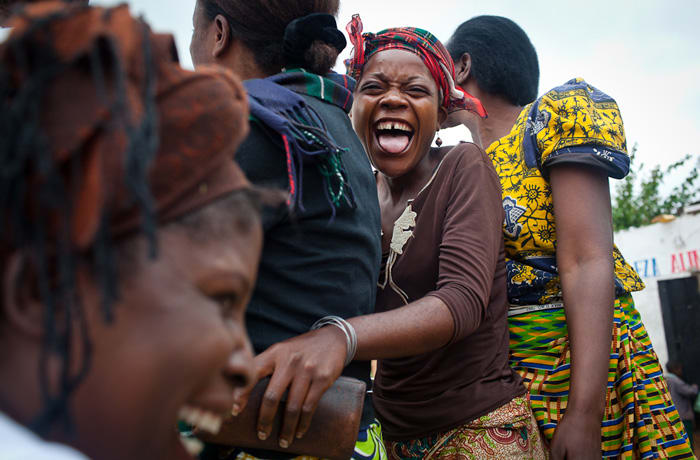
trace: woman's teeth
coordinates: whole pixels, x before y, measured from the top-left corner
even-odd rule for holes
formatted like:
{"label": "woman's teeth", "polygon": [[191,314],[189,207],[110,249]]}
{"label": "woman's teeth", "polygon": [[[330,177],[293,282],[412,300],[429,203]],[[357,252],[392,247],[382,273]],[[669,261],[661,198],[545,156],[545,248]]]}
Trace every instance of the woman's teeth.
{"label": "woman's teeth", "polygon": [[405,131],[409,133],[413,131],[411,127],[406,123],[398,121],[384,121],[379,123],[378,124],[376,130],[396,130]]}
{"label": "woman's teeth", "polygon": [[208,432],[216,436],[219,432],[223,421],[223,418],[211,412],[191,406],[183,406],[178,413],[178,418],[188,424],[197,428]]}
{"label": "woman's teeth", "polygon": [[409,145],[414,132],[411,126],[404,122],[392,120],[378,122],[376,126],[376,137],[381,149],[390,154],[399,154],[405,151]]}
{"label": "woman's teeth", "polygon": [[196,438],[187,438],[180,435],[180,440],[183,445],[185,449],[191,456],[196,457],[203,451],[204,447],[204,443]]}

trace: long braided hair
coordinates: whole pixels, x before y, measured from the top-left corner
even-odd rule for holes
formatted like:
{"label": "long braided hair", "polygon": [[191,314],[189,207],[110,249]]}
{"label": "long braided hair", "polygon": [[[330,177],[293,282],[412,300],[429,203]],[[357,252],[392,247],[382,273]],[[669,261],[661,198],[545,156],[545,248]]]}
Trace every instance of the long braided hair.
{"label": "long braided hair", "polygon": [[[108,34],[97,37],[83,52],[65,57],[58,48],[55,34],[73,15],[88,7],[74,4],[32,20],[23,32],[12,36],[0,47],[3,63],[0,67],[0,188],[0,213],[3,217],[3,235],[0,241],[0,262],[4,263],[9,252],[17,250],[24,255],[35,276],[35,284],[43,306],[43,334],[39,370],[43,409],[32,422],[31,429],[44,435],[55,422],[63,422],[70,433],[72,426],[69,407],[69,398],[87,374],[91,364],[91,340],[86,326],[85,313],[76,289],[76,270],[80,260],[91,262],[102,293],[101,311],[105,322],[113,321],[113,306],[119,295],[114,243],[109,230],[110,215],[106,207],[100,209],[99,222],[95,233],[84,247],[79,247],[74,238],[75,197],[77,186],[83,179],[86,158],[78,151],[86,146],[80,144],[65,155],[57,155],[42,123],[44,112],[52,109],[48,102],[50,84],[76,69],[90,76],[98,100],[103,102],[109,113],[94,128],[95,132],[123,131],[126,137],[125,168],[126,185],[141,214],[142,229],[150,243],[150,255],[156,257],[156,224],[154,206],[147,179],[148,168],[158,148],[157,112],[155,102],[155,74],[148,26],[141,21],[144,82],[139,95],[143,105],[142,117],[135,121],[127,94],[127,77],[124,59],[116,39]],[[48,362],[57,358],[60,363],[58,387],[49,382]],[[109,20],[110,10],[105,10],[103,20]]]}

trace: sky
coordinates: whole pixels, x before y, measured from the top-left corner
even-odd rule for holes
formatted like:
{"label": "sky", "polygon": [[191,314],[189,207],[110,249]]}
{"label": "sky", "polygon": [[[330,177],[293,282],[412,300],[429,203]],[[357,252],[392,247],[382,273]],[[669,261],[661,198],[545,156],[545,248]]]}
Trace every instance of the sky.
{"label": "sky", "polygon": [[[505,16],[515,21],[526,31],[538,53],[540,68],[540,94],[574,77],[581,77],[617,100],[623,117],[629,146],[638,144],[637,159],[648,167],[655,165],[666,166],[691,153],[694,167],[700,155],[700,67],[700,0],[587,0],[583,2],[562,2],[558,0],[342,0],[338,23],[342,30],[355,12],[360,14],[367,32],[398,26],[418,26],[429,30],[445,42],[460,23],[474,16],[485,14]],[[129,0],[132,12],[143,15],[155,30],[174,33],[183,65],[192,67],[188,49],[192,30],[193,0]],[[454,128],[441,135],[446,144],[471,138],[466,128]],[[681,180],[687,170],[665,179],[668,185]],[[123,1],[91,0],[91,4],[112,5]],[[350,51],[348,47],[340,57],[346,58]]]}

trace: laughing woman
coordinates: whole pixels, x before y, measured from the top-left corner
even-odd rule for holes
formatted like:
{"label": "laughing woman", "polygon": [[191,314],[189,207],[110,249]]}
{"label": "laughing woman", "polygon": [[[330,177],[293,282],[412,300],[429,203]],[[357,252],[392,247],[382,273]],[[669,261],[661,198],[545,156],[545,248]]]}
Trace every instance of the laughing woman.
{"label": "laughing woman", "polygon": [[248,106],[242,84],[226,71],[212,68],[190,73],[177,65],[173,37],[153,33],[145,23],[132,17],[125,5],[108,9],[41,1],[27,6],[11,19],[12,34],[0,48],[0,223],[0,347],[11,352],[0,355],[0,457],[4,460],[154,460],[191,459],[173,428],[181,417],[213,432],[230,411],[233,391],[253,379],[253,359],[245,329],[244,311],[255,280],[262,244],[262,232],[255,191],[231,158],[248,131]]}
{"label": "laughing woman", "polygon": [[383,264],[378,288],[376,321],[385,328],[369,327],[368,321],[357,321],[360,352],[380,359],[374,389],[374,405],[382,425],[390,458],[454,458],[459,457],[540,458],[545,454],[520,380],[508,366],[504,249],[499,233],[503,215],[499,208],[500,190],[497,176],[484,152],[472,143],[448,148],[431,148],[431,144],[448,111],[460,106],[485,117],[481,103],[454,85],[454,66],[443,45],[427,31],[411,28],[388,29],[377,34],[362,34],[362,23],[356,15],[348,28],[355,48],[348,70],[358,80],[352,122],[377,172],[376,179],[382,219]]}
{"label": "laughing woman", "polygon": [[[498,179],[488,157],[472,143],[450,148],[430,148],[437,130],[449,110],[464,107],[485,116],[479,102],[453,85],[453,63],[442,45],[428,32],[418,29],[391,29],[376,35],[362,34],[359,17],[354,18],[349,29],[356,50],[349,64],[350,73],[358,79],[352,115],[353,125],[375,168],[382,220],[384,253],[375,313],[343,321],[344,328],[357,334],[357,349],[347,349],[343,335],[334,327],[325,327],[286,341],[256,358],[262,366],[285,369],[290,354],[299,358],[290,385],[302,401],[288,399],[287,406],[315,407],[316,396],[303,390],[319,368],[337,378],[345,360],[380,359],[373,400],[391,459],[456,458],[544,458],[543,446],[520,379],[508,366],[507,300],[505,282],[504,248],[499,229],[503,220]],[[324,350],[321,358],[314,350]]]}

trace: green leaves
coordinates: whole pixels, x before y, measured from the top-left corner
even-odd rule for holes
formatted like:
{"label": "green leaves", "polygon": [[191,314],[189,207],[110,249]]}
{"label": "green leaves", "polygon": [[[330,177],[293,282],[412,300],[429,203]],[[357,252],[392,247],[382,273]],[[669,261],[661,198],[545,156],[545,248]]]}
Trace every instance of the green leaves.
{"label": "green leaves", "polygon": [[658,165],[652,168],[648,174],[644,174],[644,164],[635,165],[637,147],[635,143],[630,156],[631,162],[629,175],[616,185],[616,194],[614,199],[612,212],[614,230],[618,231],[633,227],[638,227],[650,224],[653,218],[662,214],[680,215],[686,205],[697,199],[700,194],[700,185],[697,165],[693,166],[688,175],[667,193],[663,193],[661,189],[665,179],[677,176],[690,162],[694,161],[694,157],[689,154],[677,162],[670,165],[663,169]]}

